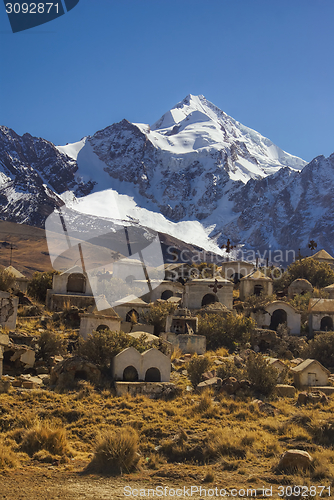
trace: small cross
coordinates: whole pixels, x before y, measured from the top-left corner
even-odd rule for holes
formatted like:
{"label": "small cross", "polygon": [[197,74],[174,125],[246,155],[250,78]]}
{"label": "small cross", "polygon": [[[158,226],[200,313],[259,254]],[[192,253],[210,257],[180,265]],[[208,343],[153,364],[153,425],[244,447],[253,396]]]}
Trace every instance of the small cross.
{"label": "small cross", "polygon": [[219,248],[225,248],[226,250],[227,256],[229,261],[229,255],[232,249],[236,247],[232,245],[231,244],[230,239],[228,239],[226,245],[223,245]]}
{"label": "small cross", "polygon": [[219,284],[218,285],[218,281],[219,280],[215,279],[215,283],[207,286],[210,288],[212,288],[214,293],[217,293],[218,289],[222,288],[224,286]]}

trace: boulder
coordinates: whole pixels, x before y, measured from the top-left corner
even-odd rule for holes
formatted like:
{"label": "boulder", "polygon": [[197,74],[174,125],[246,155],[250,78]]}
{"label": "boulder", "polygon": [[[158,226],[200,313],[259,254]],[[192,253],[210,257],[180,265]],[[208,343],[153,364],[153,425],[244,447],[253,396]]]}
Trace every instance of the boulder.
{"label": "boulder", "polygon": [[212,388],[216,390],[216,389],[220,389],[222,384],[222,379],[217,377],[213,377],[209,379],[202,382],[197,385],[197,390],[201,392],[202,391],[208,388]]}
{"label": "boulder", "polygon": [[232,395],[236,393],[240,388],[241,387],[239,382],[238,382],[236,378],[232,377],[229,377],[225,379],[222,381],[221,391],[225,392],[230,395]]}
{"label": "boulder", "polygon": [[302,405],[309,404],[313,404],[317,403],[326,404],[328,403],[328,399],[326,395],[322,392],[320,391],[315,391],[308,393],[306,391],[299,393],[298,397],[297,404]]}
{"label": "boulder", "polygon": [[251,383],[249,380],[245,379],[246,380],[241,380],[240,383],[240,388],[243,390],[251,389],[252,384]]}
{"label": "boulder", "polygon": [[50,375],[48,374],[40,374],[39,377],[42,381],[44,385],[49,385],[50,381]]}
{"label": "boulder", "polygon": [[300,392],[298,396],[297,403],[298,405],[302,405],[307,404],[308,399],[308,395],[307,392],[303,391],[305,392]]}
{"label": "boulder", "polygon": [[271,404],[258,399],[254,400],[251,402],[257,404],[259,411],[263,412],[261,413],[265,413],[269,416],[274,416],[280,412],[272,405]]}
{"label": "boulder", "polygon": [[215,370],[211,370],[211,371],[203,373],[202,376],[202,381],[208,380],[212,378],[216,377],[216,372]]}
{"label": "boulder", "polygon": [[296,390],[294,386],[283,384],[277,384],[276,387],[277,396],[284,397],[294,398]]}
{"label": "boulder", "polygon": [[313,460],[311,456],[308,452],[301,450],[296,449],[292,449],[287,451],[281,456],[280,461],[277,467],[280,471],[292,470],[301,469],[305,470],[309,469],[311,465]]}

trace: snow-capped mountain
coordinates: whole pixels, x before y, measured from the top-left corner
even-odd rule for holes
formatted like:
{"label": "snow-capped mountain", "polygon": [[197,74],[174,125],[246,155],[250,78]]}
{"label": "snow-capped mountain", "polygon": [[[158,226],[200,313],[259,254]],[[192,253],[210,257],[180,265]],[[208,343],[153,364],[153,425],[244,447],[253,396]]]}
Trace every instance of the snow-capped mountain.
{"label": "snow-capped mountain", "polygon": [[1,218],[40,226],[53,208],[64,203],[75,211],[103,218],[137,220],[143,225],[212,251],[219,251],[219,247],[229,237],[234,244],[243,244],[253,249],[276,248],[305,248],[311,237],[330,252],[334,250],[334,236],[330,230],[334,224],[332,193],[334,186],[334,154],[328,158],[319,157],[308,163],[283,151],[257,132],[242,125],[201,96],[189,95],[152,125],[136,124],[123,120],[75,143],[56,147],[47,141],[25,134],[21,137],[5,127],[0,127],[0,188]]}
{"label": "snow-capped mountain", "polygon": [[263,136],[237,122],[201,96],[190,95],[161,117],[152,127],[144,124],[133,124],[124,120],[100,131],[76,144],[57,148],[62,152],[77,160],[79,168],[76,175],[79,182],[88,182],[92,180],[92,169],[96,183],[94,191],[114,187],[121,194],[132,194],[138,205],[160,213],[172,221],[191,220],[205,220],[219,205],[221,199],[226,197],[238,184],[243,184],[252,178],[258,179],[269,175],[286,166],[294,170],[300,170],[305,166],[306,162],[283,151]]}

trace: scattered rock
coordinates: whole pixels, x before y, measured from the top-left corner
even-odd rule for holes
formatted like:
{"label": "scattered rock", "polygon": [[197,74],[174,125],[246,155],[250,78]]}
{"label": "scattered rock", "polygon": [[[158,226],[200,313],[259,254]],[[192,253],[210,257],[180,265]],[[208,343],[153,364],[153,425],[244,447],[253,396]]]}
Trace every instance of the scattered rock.
{"label": "scattered rock", "polygon": [[248,358],[251,352],[254,352],[250,349],[245,349],[240,351],[239,355],[242,359],[245,362]]}
{"label": "scattered rock", "polygon": [[45,374],[49,374],[49,368],[43,365],[38,367],[37,366],[36,371],[37,375]]}
{"label": "scattered rock", "polygon": [[44,385],[49,385],[50,381],[50,375],[48,374],[40,374],[39,377],[42,381]]}
{"label": "scattered rock", "polygon": [[280,412],[272,405],[271,404],[258,399],[257,400],[253,400],[252,403],[257,404],[259,411],[265,413],[269,416],[274,416]]}
{"label": "scattered rock", "polygon": [[320,391],[316,391],[308,393],[305,391],[298,394],[297,404],[302,405],[308,404],[311,403],[313,404],[318,403],[326,404],[328,403],[328,399],[326,395],[322,392]]}

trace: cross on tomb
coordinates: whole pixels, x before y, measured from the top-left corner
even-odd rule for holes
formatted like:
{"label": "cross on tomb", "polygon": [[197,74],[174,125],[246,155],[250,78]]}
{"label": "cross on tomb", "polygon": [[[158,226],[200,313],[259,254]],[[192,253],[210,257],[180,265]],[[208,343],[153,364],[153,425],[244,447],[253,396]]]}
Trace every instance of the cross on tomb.
{"label": "cross on tomb", "polygon": [[233,244],[232,246],[229,237],[228,239],[226,245],[223,245],[219,248],[226,249],[227,256],[227,260],[229,260],[229,255],[232,249],[236,247]]}
{"label": "cross on tomb", "polygon": [[208,285],[209,288],[212,288],[214,293],[217,293],[218,289],[222,288],[224,286],[219,284],[217,279],[215,279],[215,283],[213,284]]}

